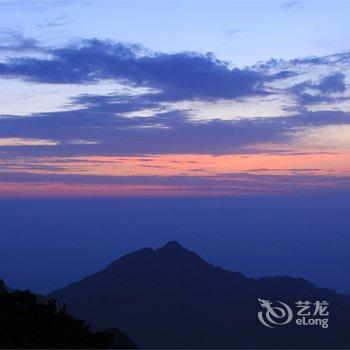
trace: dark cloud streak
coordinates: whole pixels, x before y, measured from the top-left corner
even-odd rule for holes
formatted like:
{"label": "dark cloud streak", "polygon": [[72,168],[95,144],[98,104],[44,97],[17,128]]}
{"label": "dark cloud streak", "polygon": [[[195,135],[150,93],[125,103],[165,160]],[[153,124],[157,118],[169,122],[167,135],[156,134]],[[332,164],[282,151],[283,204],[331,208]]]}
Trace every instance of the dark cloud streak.
{"label": "dark cloud streak", "polygon": [[4,77],[21,77],[28,80],[43,83],[68,84],[80,84],[91,83],[106,79],[111,79],[134,86],[142,86],[155,88],[161,90],[163,94],[163,99],[171,100],[188,99],[234,98],[242,96],[261,94],[267,94],[263,87],[264,80],[272,77],[265,77],[257,71],[249,69],[230,68],[226,62],[216,59],[212,53],[202,54],[191,52],[174,53],[170,54],[151,52],[139,45],[135,45],[95,39],[81,41],[62,48],[46,48],[45,52],[50,54],[51,58],[17,57],[0,64],[0,75]]}

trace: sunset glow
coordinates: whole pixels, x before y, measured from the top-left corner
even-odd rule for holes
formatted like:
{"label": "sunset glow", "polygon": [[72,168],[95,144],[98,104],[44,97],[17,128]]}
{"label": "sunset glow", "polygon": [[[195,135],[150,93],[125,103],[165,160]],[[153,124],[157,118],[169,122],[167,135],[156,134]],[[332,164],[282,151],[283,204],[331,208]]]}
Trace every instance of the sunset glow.
{"label": "sunset glow", "polygon": [[[350,57],[346,45],[337,51],[311,50],[306,41],[302,47],[295,44],[292,51],[284,44],[295,39],[295,24],[290,9],[277,3],[260,7],[259,13],[275,13],[284,23],[283,34],[257,16],[257,24],[266,30],[230,29],[234,6],[244,13],[250,8],[234,2],[224,5],[231,9],[228,13],[210,4],[206,4],[208,14],[218,11],[214,27],[222,29],[214,35],[200,20],[191,18],[199,31],[187,42],[174,35],[171,40],[151,41],[164,35],[159,23],[152,23],[153,32],[147,35],[135,24],[135,36],[127,37],[131,27],[119,17],[120,26],[129,30],[119,31],[114,26],[116,19],[104,11],[104,21],[99,23],[93,13],[109,8],[115,17],[119,5],[132,17],[133,13],[127,4],[118,5],[112,1],[97,9],[95,2],[89,5],[93,12],[78,4],[59,5],[68,21],[57,21],[56,8],[48,6],[45,10],[50,21],[45,31],[38,32],[32,25],[30,18],[37,15],[29,6],[14,12],[26,30],[1,30],[0,61],[0,85],[3,91],[0,110],[0,196],[167,196],[190,195],[295,194],[329,190],[334,191],[350,190]],[[299,27],[312,38],[315,34],[308,21],[299,19]],[[326,3],[316,19],[326,18],[335,8]],[[165,17],[178,9],[171,4],[158,7]],[[165,21],[170,32],[177,33],[179,27],[170,21]],[[14,15],[11,6],[3,6],[4,18]],[[253,50],[246,48],[245,35],[249,35],[251,45],[261,49]],[[96,25],[92,36],[88,25],[88,17]],[[261,38],[262,32],[270,38],[269,45]],[[348,25],[339,16],[338,27]],[[85,21],[75,14],[82,12],[86,15]],[[310,11],[315,6],[310,2],[307,6]],[[324,33],[331,43],[333,36]],[[235,15],[235,22],[240,22],[240,16]],[[307,39],[299,35],[300,43]],[[259,48],[264,41],[267,48]]]}

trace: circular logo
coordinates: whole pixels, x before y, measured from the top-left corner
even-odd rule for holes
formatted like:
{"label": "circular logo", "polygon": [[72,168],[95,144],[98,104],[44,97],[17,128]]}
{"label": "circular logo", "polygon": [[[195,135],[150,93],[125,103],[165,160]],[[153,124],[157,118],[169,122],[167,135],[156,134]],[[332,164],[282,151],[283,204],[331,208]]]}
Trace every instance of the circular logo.
{"label": "circular logo", "polygon": [[268,300],[258,298],[261,307],[265,310],[258,312],[258,318],[261,323],[265,326],[269,328],[274,328],[274,326],[286,325],[286,324],[290,323],[293,317],[293,313],[290,307],[286,304],[280,301],[273,302]]}

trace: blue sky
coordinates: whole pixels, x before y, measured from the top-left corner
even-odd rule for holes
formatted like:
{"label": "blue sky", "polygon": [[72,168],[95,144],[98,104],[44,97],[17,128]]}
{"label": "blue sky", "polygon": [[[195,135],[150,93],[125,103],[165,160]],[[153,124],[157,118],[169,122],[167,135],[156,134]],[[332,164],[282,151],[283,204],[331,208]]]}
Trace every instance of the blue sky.
{"label": "blue sky", "polygon": [[283,58],[287,59],[315,55],[320,56],[347,51],[350,43],[348,34],[350,27],[347,14],[350,10],[350,4],[346,1],[194,1],[50,1],[43,2],[32,1],[2,1],[2,30],[17,30],[27,36],[34,37],[49,44],[66,43],[67,39],[95,37],[101,39],[110,39],[141,44],[153,50],[167,52],[189,51],[208,52],[215,52],[218,58],[230,61],[239,66],[252,65],[258,61],[273,58]]}

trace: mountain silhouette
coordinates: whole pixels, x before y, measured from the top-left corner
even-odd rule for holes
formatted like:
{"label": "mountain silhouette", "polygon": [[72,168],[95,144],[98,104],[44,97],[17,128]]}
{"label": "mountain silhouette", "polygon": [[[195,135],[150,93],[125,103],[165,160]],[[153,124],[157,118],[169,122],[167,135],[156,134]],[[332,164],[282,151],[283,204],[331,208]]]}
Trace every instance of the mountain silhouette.
{"label": "mountain silhouette", "polygon": [[57,308],[55,299],[48,299],[45,304],[38,301],[37,296],[29,291],[9,291],[4,282],[0,278],[0,349],[30,349],[34,348],[43,349],[73,349],[82,348],[101,349],[105,348],[126,349],[136,349],[135,344],[131,342],[125,334],[116,329],[111,329],[104,331],[92,332],[84,321],[75,319],[65,311],[65,303],[61,309]]}
{"label": "mountain silhouette", "polygon": [[[49,297],[53,297],[67,303],[70,312],[101,329],[117,327],[121,329],[142,348],[350,348],[350,304],[346,296],[341,295],[332,290],[318,288],[305,279],[285,276],[255,279],[211,265],[195,253],[183,248],[178,242],[172,241],[158,249],[146,248],[124,256],[108,265],[105,269],[68,286],[50,293]],[[264,311],[259,300],[282,301],[294,310],[297,301],[325,301],[329,303],[329,327],[297,325],[294,321],[284,325],[274,325],[270,328],[262,324],[258,318],[258,311]]]}

